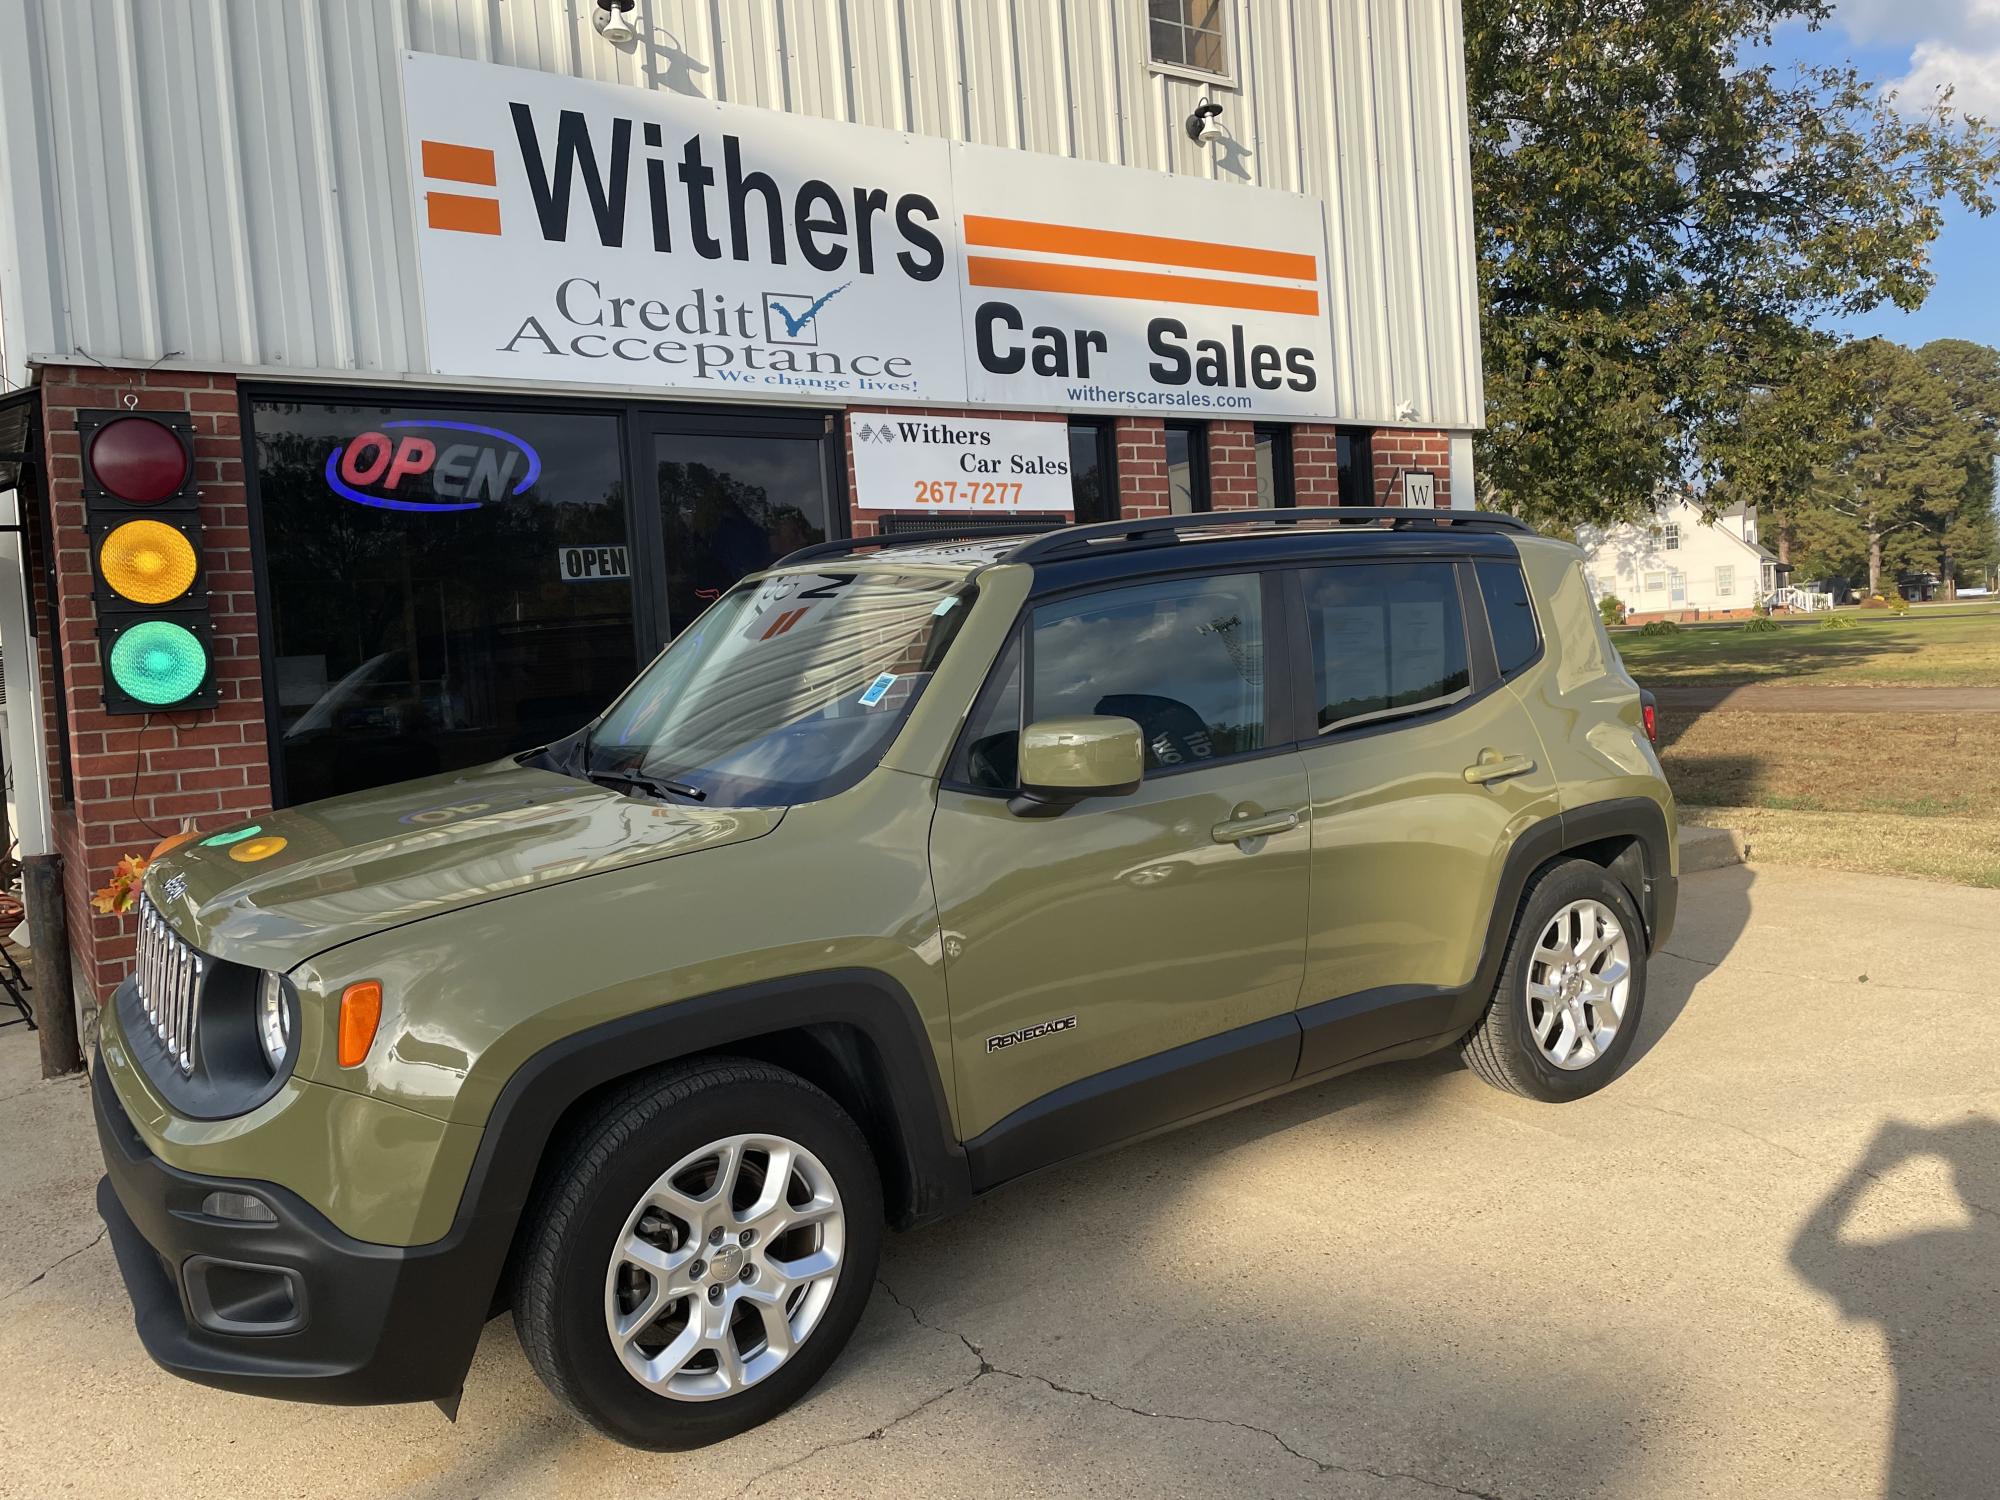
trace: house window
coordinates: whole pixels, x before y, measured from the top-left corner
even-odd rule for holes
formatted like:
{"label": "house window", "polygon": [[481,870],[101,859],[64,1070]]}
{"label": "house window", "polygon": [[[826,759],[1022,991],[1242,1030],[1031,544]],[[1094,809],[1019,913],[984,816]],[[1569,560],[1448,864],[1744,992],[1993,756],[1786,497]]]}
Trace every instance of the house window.
{"label": "house window", "polygon": [[1154,67],[1223,79],[1232,77],[1226,26],[1227,7],[1224,0],[1148,0],[1149,60]]}
{"label": "house window", "polygon": [[1687,596],[1685,574],[1678,571],[1672,571],[1669,576],[1670,602],[1676,605],[1685,604]]}
{"label": "house window", "polygon": [[1676,523],[1668,523],[1663,527],[1662,538],[1663,549],[1671,551],[1680,549],[1680,526]]}
{"label": "house window", "polygon": [[1647,571],[1642,578],[1642,589],[1647,592],[1660,592],[1666,587],[1666,574],[1662,571]]}
{"label": "house window", "polygon": [[1733,597],[1735,582],[1733,565],[1718,565],[1715,570],[1714,591],[1718,598]]}

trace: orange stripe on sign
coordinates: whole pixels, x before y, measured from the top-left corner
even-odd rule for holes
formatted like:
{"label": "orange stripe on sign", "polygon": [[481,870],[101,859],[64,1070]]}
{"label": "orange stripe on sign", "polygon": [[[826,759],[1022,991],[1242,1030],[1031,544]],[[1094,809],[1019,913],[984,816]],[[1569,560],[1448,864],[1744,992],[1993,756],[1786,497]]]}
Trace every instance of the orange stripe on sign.
{"label": "orange stripe on sign", "polygon": [[969,285],[1309,315],[1317,315],[1320,307],[1317,289],[1275,287],[1163,273],[1112,270],[969,255],[966,262]]}
{"label": "orange stripe on sign", "polygon": [[497,186],[495,153],[489,149],[426,140],[421,143],[422,172],[425,177],[478,185]]}
{"label": "orange stripe on sign", "polygon": [[430,191],[426,196],[429,226],[435,229],[494,235],[501,234],[500,205],[497,199]]}
{"label": "orange stripe on sign", "polygon": [[967,214],[964,221],[966,243],[996,248],[1152,263],[1300,280],[1314,280],[1318,274],[1316,256],[1150,235]]}

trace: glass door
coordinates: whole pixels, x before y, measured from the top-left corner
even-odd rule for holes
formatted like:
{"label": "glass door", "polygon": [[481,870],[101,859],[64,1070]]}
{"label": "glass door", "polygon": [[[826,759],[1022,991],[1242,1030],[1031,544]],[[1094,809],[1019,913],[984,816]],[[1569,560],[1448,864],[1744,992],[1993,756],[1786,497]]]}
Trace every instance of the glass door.
{"label": "glass door", "polygon": [[666,619],[659,622],[662,640],[678,632],[734,583],[798,548],[847,533],[845,508],[836,479],[836,450],[831,420],[824,417],[678,416],[654,418],[639,435],[641,488],[658,496]]}

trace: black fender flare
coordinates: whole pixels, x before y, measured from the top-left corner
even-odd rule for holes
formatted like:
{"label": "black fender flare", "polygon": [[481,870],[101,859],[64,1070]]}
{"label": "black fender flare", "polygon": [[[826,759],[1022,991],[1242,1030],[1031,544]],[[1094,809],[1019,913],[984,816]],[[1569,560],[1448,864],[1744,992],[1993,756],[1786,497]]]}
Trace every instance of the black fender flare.
{"label": "black fender flare", "polygon": [[869,1084],[879,1092],[902,1161],[883,1165],[906,1174],[907,1203],[895,1221],[900,1228],[942,1216],[971,1199],[971,1176],[963,1148],[957,1142],[935,1056],[915,1002],[901,985],[875,970],[843,969],[814,972],[712,992],[614,1019],[573,1034],[533,1054],[505,1083],[489,1116],[451,1228],[425,1252],[451,1255],[467,1297],[438,1336],[462,1343],[461,1373],[469,1366],[480,1325],[495,1310],[508,1255],[551,1139],[576,1103],[604,1085],[679,1059],[727,1050],[779,1034],[836,1028],[863,1039],[881,1066]]}

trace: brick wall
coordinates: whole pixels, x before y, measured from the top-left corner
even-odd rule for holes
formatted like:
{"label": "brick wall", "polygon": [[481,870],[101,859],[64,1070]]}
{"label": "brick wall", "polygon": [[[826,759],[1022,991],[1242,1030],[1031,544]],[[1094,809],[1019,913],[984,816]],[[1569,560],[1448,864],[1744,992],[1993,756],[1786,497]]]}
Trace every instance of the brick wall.
{"label": "brick wall", "polygon": [[1444,433],[1380,428],[1372,435],[1373,504],[1391,506],[1403,505],[1401,479],[1409,469],[1426,470],[1436,476],[1435,503],[1437,508],[1450,508],[1450,438]]}
{"label": "brick wall", "polygon": [[[51,764],[55,842],[65,862],[67,916],[81,991],[105,998],[129,968],[134,919],[97,915],[88,900],[124,854],[144,854],[191,818],[202,829],[217,829],[268,809],[271,797],[238,405],[233,377],[51,366],[42,375],[48,498],[55,532],[61,672],[67,693],[67,730],[75,790],[74,803],[60,801],[60,779]],[[118,409],[130,404],[141,410],[188,412],[192,422],[220,698],[214,709],[135,716],[105,714],[82,480],[82,460],[75,420],[78,409]],[[33,581],[38,611],[46,608],[44,577],[38,568]],[[54,758],[55,717],[46,716]]]}
{"label": "brick wall", "polygon": [[1211,507],[1217,510],[1257,507],[1256,443],[1254,424],[1247,421],[1213,421],[1208,426]]}

